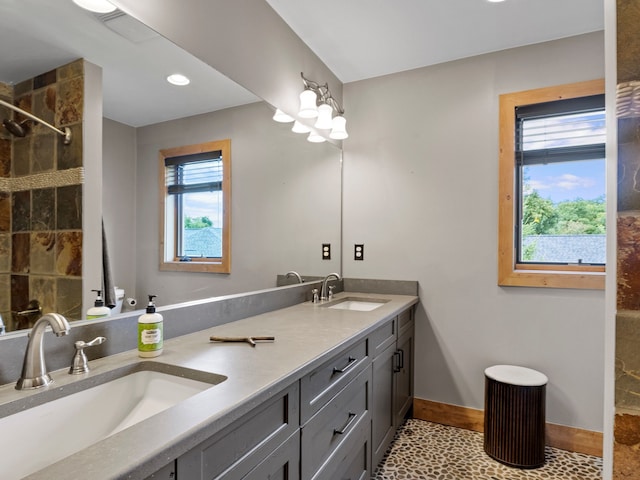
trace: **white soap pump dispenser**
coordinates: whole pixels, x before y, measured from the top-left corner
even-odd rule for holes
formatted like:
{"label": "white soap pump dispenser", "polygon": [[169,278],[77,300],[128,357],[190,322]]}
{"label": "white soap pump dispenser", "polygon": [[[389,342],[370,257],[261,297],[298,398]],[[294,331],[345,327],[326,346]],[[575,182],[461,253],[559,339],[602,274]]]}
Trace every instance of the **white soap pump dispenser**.
{"label": "white soap pump dispenser", "polygon": [[111,313],[111,309],[105,305],[102,296],[102,290],[91,290],[97,293],[96,299],[94,303],[94,307],[89,308],[87,312],[86,319],[95,319],[100,318],[109,317]]}
{"label": "white soap pump dispenser", "polygon": [[138,346],[139,356],[146,358],[159,356],[162,352],[163,348],[163,319],[162,315],[156,312],[156,307],[153,301],[156,295],[148,295],[149,301],[146,309],[146,313],[140,316],[138,320]]}

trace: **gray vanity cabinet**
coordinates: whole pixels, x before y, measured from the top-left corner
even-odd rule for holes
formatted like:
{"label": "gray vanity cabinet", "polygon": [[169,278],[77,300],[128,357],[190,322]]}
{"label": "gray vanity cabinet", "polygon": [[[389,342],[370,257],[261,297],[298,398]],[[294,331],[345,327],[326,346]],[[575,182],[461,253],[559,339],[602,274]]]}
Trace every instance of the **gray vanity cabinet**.
{"label": "gray vanity cabinet", "polygon": [[414,330],[413,307],[378,327],[367,337],[347,346],[287,388],[148,478],[167,480],[364,480],[370,478],[412,405],[413,397],[413,368]]}
{"label": "gray vanity cabinet", "polygon": [[394,393],[397,328],[397,316],[377,329],[371,336],[373,355],[372,402],[372,468],[375,468],[383,457],[388,446],[393,439],[395,432],[395,418],[393,402]]}
{"label": "gray vanity cabinet", "polygon": [[299,451],[299,388],[297,382],[270,399],[239,420],[177,459],[177,479],[182,480],[226,480],[282,478],[293,480],[298,479]]}
{"label": "gray vanity cabinet", "polygon": [[413,403],[413,397],[414,343],[415,331],[413,314],[414,310],[411,308],[398,316],[398,336],[396,358],[394,398],[395,422],[396,427],[402,424]]}
{"label": "gray vanity cabinet", "polygon": [[397,429],[404,421],[405,416],[411,407],[413,399],[413,338],[414,334],[413,309],[408,309],[379,328],[371,336],[372,349],[374,353],[373,360],[372,399],[372,445],[371,470],[374,472],[392,441]]}
{"label": "gray vanity cabinet", "polygon": [[301,379],[301,479],[308,480],[360,479],[369,477],[370,435],[371,416],[370,411],[371,385],[371,365],[368,339],[364,339],[356,344],[346,349]]}

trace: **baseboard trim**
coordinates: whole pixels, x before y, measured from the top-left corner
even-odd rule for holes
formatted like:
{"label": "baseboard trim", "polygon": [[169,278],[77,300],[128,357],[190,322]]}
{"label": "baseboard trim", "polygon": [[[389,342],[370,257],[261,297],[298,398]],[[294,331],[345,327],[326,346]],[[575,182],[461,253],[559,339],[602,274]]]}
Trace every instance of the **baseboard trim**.
{"label": "baseboard trim", "polygon": [[[414,398],[413,407],[413,418],[466,429],[479,432],[484,432],[484,411],[480,410],[417,398]],[[603,433],[561,425],[546,422],[546,444],[559,449],[602,457],[603,447]]]}

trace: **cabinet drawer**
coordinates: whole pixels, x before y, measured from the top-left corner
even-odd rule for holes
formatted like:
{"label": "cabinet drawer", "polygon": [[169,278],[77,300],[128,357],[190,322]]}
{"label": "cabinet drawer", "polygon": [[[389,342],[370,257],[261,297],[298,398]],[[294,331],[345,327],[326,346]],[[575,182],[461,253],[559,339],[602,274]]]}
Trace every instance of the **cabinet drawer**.
{"label": "cabinet drawer", "polygon": [[178,475],[182,478],[193,480],[208,480],[222,478],[229,480],[241,479],[295,432],[298,428],[299,402],[298,382],[258,407],[242,418],[182,456],[177,461]]}
{"label": "cabinet drawer", "polygon": [[402,312],[398,315],[398,328],[399,336],[403,335],[407,331],[413,329],[413,307],[412,307]]}
{"label": "cabinet drawer", "polygon": [[345,440],[324,464],[320,471],[316,472],[313,477],[313,480],[367,480],[374,477],[371,476],[369,462],[370,454],[369,429],[364,421],[354,431],[350,438]]}
{"label": "cabinet drawer", "polygon": [[326,464],[336,465],[336,459],[334,455],[339,455],[341,445],[348,444],[355,434],[365,428],[370,436],[370,423],[369,401],[371,393],[371,368],[366,368],[351,382],[329,403],[319,410],[301,430],[301,470],[303,479],[316,478],[316,474]]}
{"label": "cabinet drawer", "polygon": [[302,426],[325,404],[333,397],[364,368],[370,364],[370,358],[368,354],[368,341],[364,339],[336,356],[301,379],[300,385],[301,399],[301,422]]}
{"label": "cabinet drawer", "polygon": [[390,345],[396,342],[397,324],[397,317],[393,317],[395,318],[376,329],[370,336],[370,343],[372,355],[371,356],[373,360],[386,349]]}
{"label": "cabinet drawer", "polygon": [[300,437],[299,430],[295,430],[297,431],[283,444],[272,453],[242,480],[299,480],[300,476],[299,470],[300,448]]}

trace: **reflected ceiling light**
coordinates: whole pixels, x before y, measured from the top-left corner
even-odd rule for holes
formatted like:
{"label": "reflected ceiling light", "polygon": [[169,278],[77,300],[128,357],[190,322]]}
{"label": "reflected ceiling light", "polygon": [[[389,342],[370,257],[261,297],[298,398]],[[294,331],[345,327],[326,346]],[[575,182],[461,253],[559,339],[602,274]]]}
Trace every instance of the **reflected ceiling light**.
{"label": "reflected ceiling light", "polygon": [[185,86],[189,84],[190,83],[190,79],[182,74],[177,73],[168,76],[167,79],[168,82],[174,85],[181,86]]}
{"label": "reflected ceiling light", "polygon": [[109,13],[114,11],[118,8],[107,0],[72,0],[75,4],[87,10],[98,13]]}
{"label": "reflected ceiling light", "polygon": [[276,109],[276,111],[273,117],[272,117],[274,121],[281,123],[289,123],[294,121],[295,119],[292,117],[288,115],[279,109]]}
{"label": "reflected ceiling light", "polygon": [[308,133],[312,130],[311,129],[305,125],[297,121],[295,121],[293,126],[291,130],[295,133]]}
{"label": "reflected ceiling light", "polygon": [[314,143],[321,143],[326,141],[326,140],[323,136],[318,134],[318,133],[312,131],[307,138],[308,141]]}

